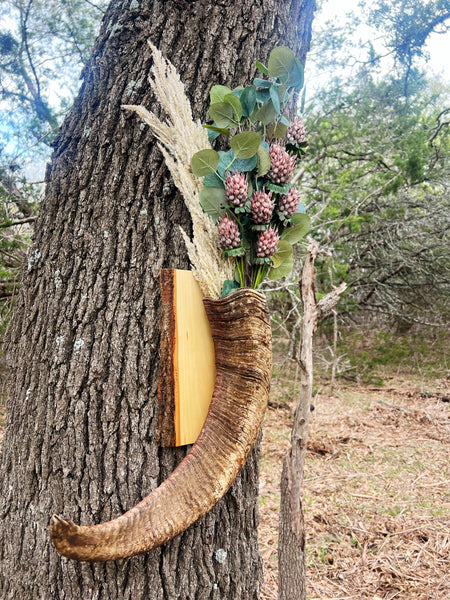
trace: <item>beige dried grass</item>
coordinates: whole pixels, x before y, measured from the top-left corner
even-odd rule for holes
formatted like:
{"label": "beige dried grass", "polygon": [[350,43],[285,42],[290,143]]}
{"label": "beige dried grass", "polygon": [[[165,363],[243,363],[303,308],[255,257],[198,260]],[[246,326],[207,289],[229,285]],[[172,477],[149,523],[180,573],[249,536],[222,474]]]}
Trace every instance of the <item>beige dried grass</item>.
{"label": "beige dried grass", "polygon": [[[450,436],[450,420],[449,405],[438,398],[449,396],[448,384],[444,379],[426,382],[435,393],[434,397],[423,397],[420,386],[397,377],[390,380],[384,388],[362,387],[343,387],[332,398],[319,392],[314,401],[303,490],[306,530],[308,598],[312,600],[446,600],[450,597],[450,505],[448,467]],[[278,577],[277,563],[279,482],[282,461],[292,424],[292,400],[295,395],[291,385],[295,375],[295,365],[275,356],[275,365],[283,364],[272,386],[271,404],[265,422],[262,446],[260,511],[260,548],[265,560],[265,580],[261,595],[261,600],[276,600]]]}
{"label": "beige dried grass", "polygon": [[199,195],[203,185],[202,180],[192,174],[190,167],[191,157],[197,152],[210,146],[206,131],[199,122],[193,120],[190,104],[179,76],[175,68],[154,45],[149,42],[153,56],[152,76],[149,80],[159,102],[168,116],[168,121],[164,122],[143,106],[123,104],[123,108],[136,112],[150,127],[160,142],[159,146],[176,185],[181,192],[191,216],[193,225],[193,237],[192,242],[183,229],[181,229],[191,263],[194,276],[198,282],[204,296],[219,298],[224,280],[233,279],[233,260],[223,258],[217,229],[213,222],[203,211],[199,202]]}

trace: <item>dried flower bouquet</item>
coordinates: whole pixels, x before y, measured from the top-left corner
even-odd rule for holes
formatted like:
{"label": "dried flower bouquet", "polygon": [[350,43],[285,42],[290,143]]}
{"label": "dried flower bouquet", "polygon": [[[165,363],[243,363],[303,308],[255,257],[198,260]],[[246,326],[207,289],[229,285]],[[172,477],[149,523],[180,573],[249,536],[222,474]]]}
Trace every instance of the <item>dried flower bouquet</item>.
{"label": "dried flower bouquet", "polygon": [[[259,288],[266,276],[273,281],[290,273],[293,263],[292,246],[307,233],[310,223],[296,189],[290,182],[298,161],[304,153],[307,145],[304,125],[300,118],[291,124],[284,114],[292,93],[303,88],[303,66],[288,47],[277,47],[270,54],[267,67],[257,61],[256,66],[267,78],[255,78],[252,84],[232,90],[222,84],[211,87],[209,114],[213,123],[202,125],[193,122],[189,102],[174,67],[152,46],[154,61],[152,84],[159,100],[169,116],[170,123],[161,123],[154,114],[139,106],[124,106],[135,111],[150,125],[160,141],[166,161],[191,213],[194,233],[192,241],[183,233],[195,276],[204,294],[217,298],[241,287]],[[230,149],[215,151],[210,145],[221,135]]]}

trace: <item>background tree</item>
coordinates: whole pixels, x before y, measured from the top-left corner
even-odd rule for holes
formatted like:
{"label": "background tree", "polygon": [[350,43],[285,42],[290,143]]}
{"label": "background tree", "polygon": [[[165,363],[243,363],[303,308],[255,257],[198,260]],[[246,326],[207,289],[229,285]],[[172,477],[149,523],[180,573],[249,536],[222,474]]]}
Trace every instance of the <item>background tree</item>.
{"label": "background tree", "polygon": [[[21,157],[28,154],[31,145],[34,158],[39,153],[47,153],[45,146],[50,144],[64,115],[70,107],[79,85],[79,73],[82,65],[87,61],[101,17],[107,5],[106,0],[75,0],[43,2],[39,0],[11,0],[3,3],[0,13],[3,22],[0,31],[0,67],[2,75],[0,82],[0,112],[2,124],[0,139],[9,146],[9,155],[19,151]],[[11,133],[15,134],[15,144],[11,144]]]}
{"label": "background tree", "polygon": [[32,0],[8,0],[0,5],[0,271],[0,335],[6,326],[17,290],[25,251],[31,235],[30,223],[34,221],[38,205],[42,197],[44,164],[50,155],[52,141],[79,88],[79,74],[89,55],[101,17],[107,5],[106,0],[71,0],[63,2]]}
{"label": "background tree", "polygon": [[197,117],[203,117],[211,81],[235,86],[253,78],[255,58],[265,60],[273,46],[285,42],[304,61],[309,44],[314,2],[243,3],[161,2],[156,0],[144,4],[114,0],[107,10],[93,53],[84,71],[84,86],[55,141],[46,194],[41,206],[16,311],[9,330],[8,351],[12,372],[7,422],[2,449],[1,478],[0,589],[4,598],[25,600],[32,597],[61,598],[196,598],[258,598],[261,581],[261,563],[257,546],[258,449],[254,451],[239,479],[224,499],[203,520],[169,544],[145,556],[99,565],[80,564],[61,559],[50,545],[48,531],[49,515],[62,512],[82,523],[102,522],[128,509],[166,478],[187,451],[160,449],[156,446],[159,294],[158,273],[162,267],[188,267],[179,224],[189,231],[190,221],[180,196],[176,193],[150,133],[135,116],[121,111],[121,104],[152,104],[147,79],[151,64],[148,38],[154,42],[181,73]]}
{"label": "background tree", "polygon": [[418,2],[414,0],[402,0],[398,2],[392,2],[388,0],[379,0],[373,3],[362,2],[362,7],[368,11],[368,24],[373,25],[383,35],[383,44],[388,54],[393,56],[397,69],[403,76],[404,93],[407,95],[410,74],[415,62],[418,58],[428,55],[424,45],[432,33],[444,34],[449,30],[450,8],[448,0],[429,0],[425,2]]}
{"label": "background tree", "polygon": [[[445,323],[448,318],[444,303],[449,291],[450,259],[447,242],[449,229],[448,204],[449,175],[448,162],[450,148],[449,128],[441,123],[445,117],[446,90],[434,91],[420,72],[414,75],[410,72],[410,92],[406,98],[403,94],[403,79],[384,77],[377,83],[369,73],[360,77],[360,87],[347,93],[337,86],[329,93],[320,95],[319,108],[313,108],[308,114],[308,127],[317,133],[311,137],[310,161],[305,165],[301,185],[306,192],[310,210],[315,213],[315,234],[323,245],[333,249],[337,278],[345,278],[350,288],[348,304],[340,307],[350,316],[357,311],[364,316],[395,318],[397,322]],[[319,278],[323,281],[329,279],[326,267]]]}

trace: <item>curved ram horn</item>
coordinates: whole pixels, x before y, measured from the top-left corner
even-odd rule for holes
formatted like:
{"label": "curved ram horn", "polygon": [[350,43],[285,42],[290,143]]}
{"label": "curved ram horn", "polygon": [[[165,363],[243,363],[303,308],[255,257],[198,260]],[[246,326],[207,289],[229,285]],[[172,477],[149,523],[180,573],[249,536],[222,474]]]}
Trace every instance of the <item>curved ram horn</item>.
{"label": "curved ram horn", "polygon": [[264,295],[254,290],[241,289],[220,300],[205,299],[204,304],[211,327],[216,357],[216,381],[210,408],[200,435],[187,456],[161,485],[131,510],[114,520],[95,526],[80,526],[56,516],[52,517],[50,527],[52,540],[59,553],[66,557],[81,561],[99,562],[124,558],[147,552],[165,543],[184,531],[206,513],[224,496],[243,466],[256,440],[267,405],[272,365],[271,332]]}

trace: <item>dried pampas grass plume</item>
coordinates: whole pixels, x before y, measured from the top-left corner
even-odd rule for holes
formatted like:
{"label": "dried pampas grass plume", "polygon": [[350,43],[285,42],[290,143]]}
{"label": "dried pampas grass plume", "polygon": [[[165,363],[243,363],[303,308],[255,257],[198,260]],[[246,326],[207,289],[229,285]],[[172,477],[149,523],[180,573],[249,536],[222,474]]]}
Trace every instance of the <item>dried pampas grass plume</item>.
{"label": "dried pampas grass plume", "polygon": [[224,280],[233,279],[233,261],[222,257],[217,229],[213,222],[203,211],[199,202],[199,194],[203,186],[201,179],[193,175],[190,169],[191,157],[197,152],[210,146],[206,131],[199,122],[193,122],[191,107],[185,93],[183,85],[175,68],[154,45],[149,42],[153,55],[152,77],[148,78],[158,100],[168,116],[168,122],[163,122],[153,113],[142,106],[123,104],[123,108],[135,111],[150,127],[160,142],[159,146],[176,185],[181,192],[191,216],[193,225],[193,240],[181,229],[191,263],[194,276],[199,283],[204,296],[219,298]]}

